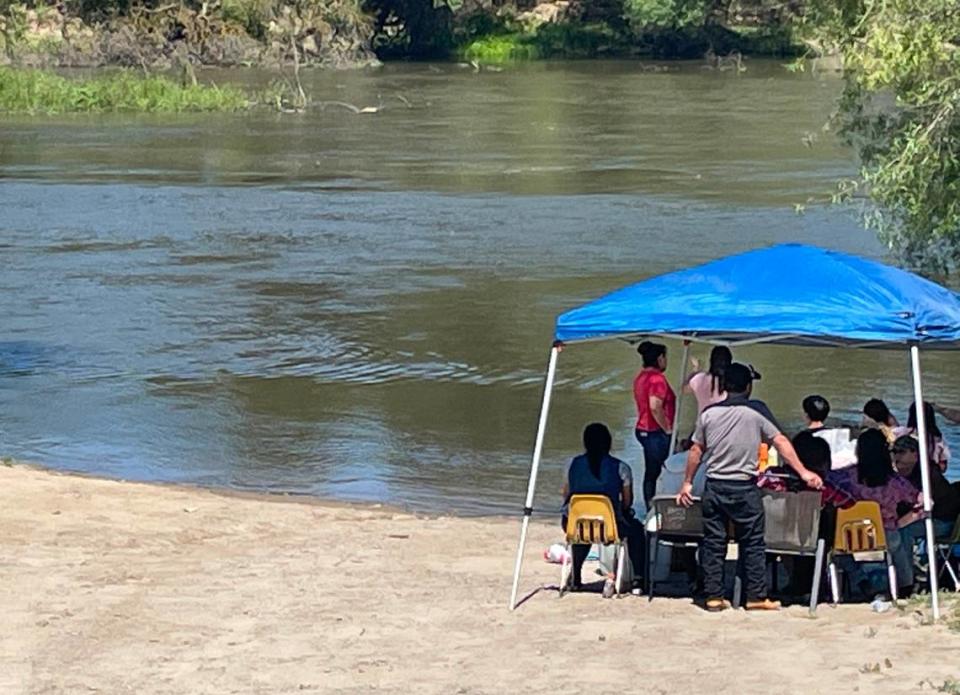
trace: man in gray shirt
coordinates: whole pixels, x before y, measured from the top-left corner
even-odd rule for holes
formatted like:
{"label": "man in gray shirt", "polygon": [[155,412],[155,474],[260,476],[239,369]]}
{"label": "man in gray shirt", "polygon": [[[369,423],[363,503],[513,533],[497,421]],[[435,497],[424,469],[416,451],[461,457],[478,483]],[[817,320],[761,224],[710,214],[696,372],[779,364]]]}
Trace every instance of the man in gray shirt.
{"label": "man in gray shirt", "polygon": [[743,559],[746,581],[746,609],[751,610],[777,610],[781,604],[766,598],[764,515],[760,490],[757,485],[759,451],[761,442],[772,444],[786,463],[795,470],[809,488],[821,489],[822,479],[802,465],[787,437],[783,435],[766,405],[750,398],[753,377],[750,368],[734,362],[725,371],[726,399],[705,409],[699,416],[688,456],[684,481],[676,501],[683,506],[693,505],[692,482],[702,461],[707,466],[703,505],[704,538],[700,550],[707,610],[718,611],[730,606],[722,597],[724,560],[726,553],[728,523],[732,523],[739,552]]}

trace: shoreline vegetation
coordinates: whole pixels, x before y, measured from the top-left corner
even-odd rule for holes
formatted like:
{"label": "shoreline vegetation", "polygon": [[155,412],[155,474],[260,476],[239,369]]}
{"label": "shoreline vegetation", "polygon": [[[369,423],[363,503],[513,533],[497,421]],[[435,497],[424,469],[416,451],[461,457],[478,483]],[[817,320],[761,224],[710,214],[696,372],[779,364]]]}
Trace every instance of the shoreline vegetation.
{"label": "shoreline vegetation", "polygon": [[[713,68],[742,70],[743,54],[795,56],[802,50],[791,32],[798,8],[769,0],[563,0],[549,2],[468,0],[215,0],[173,0],[89,0],[53,5],[50,0],[0,1],[0,114],[52,114],[94,112],[238,111],[265,105],[284,112],[305,110],[312,102],[300,83],[301,67],[355,68],[378,65],[380,58],[460,60],[479,66],[543,59],[615,57],[704,58]],[[251,94],[234,87],[198,83],[194,66],[254,66],[277,70],[278,80],[263,93]],[[53,69],[111,67],[122,69],[84,78],[57,74]]]}
{"label": "shoreline vegetation", "polygon": [[[312,103],[299,81],[302,66],[352,68],[377,65],[383,59],[443,59],[469,62],[476,67],[539,59],[617,57],[704,58],[713,68],[742,70],[743,54],[796,56],[800,50],[789,29],[797,8],[779,3],[770,11],[770,0],[726,0],[557,0],[535,4],[528,0],[491,4],[489,0],[455,0],[371,0],[208,0],[199,5],[193,0],[89,0],[52,6],[50,0],[0,1],[0,114],[56,114],[92,112],[227,112],[267,106],[282,112],[302,111]],[[278,70],[278,79],[264,93],[247,93],[237,87],[198,83],[194,66],[255,66]],[[79,67],[120,68],[89,77],[63,76],[53,70]]]}
{"label": "shoreline vegetation", "polygon": [[[266,104],[282,112],[305,110],[312,102],[299,81],[301,67],[358,68],[380,65],[380,60],[460,60],[478,66],[554,58],[572,59],[609,57],[704,58],[713,68],[742,70],[742,55],[798,56],[803,49],[791,29],[799,17],[800,5],[769,0],[523,0],[207,0],[82,0],[55,4],[50,0],[0,0],[0,114],[49,114],[91,112],[239,111]],[[278,71],[278,80],[262,94],[248,94],[235,87],[197,83],[195,66],[254,66]],[[61,76],[53,69],[112,67],[123,69],[85,78]]]}
{"label": "shoreline vegetation", "polygon": [[0,67],[0,114],[41,114],[48,115],[87,112],[139,112],[162,113],[216,111],[223,112],[244,110],[259,103],[256,98],[234,87],[189,83],[183,84],[163,76],[144,76],[125,71],[103,74],[85,79],[74,79],[61,76],[48,71]]}
{"label": "shoreline vegetation", "polygon": [[661,59],[741,55],[797,56],[807,50],[795,31],[802,23],[802,0],[787,2],[768,0],[503,0],[174,0],[73,0],[64,4],[46,0],[0,0],[0,64],[22,67],[50,68],[114,66],[136,68],[145,72],[182,69],[185,65],[223,66],[359,68],[378,65],[381,60],[464,60],[491,63],[553,58],[650,57]]}
{"label": "shoreline vegetation", "polygon": [[[957,660],[943,657],[960,649],[960,635],[947,620],[932,626],[923,602],[906,602],[902,609],[874,614],[866,604],[824,605],[813,620],[802,605],[764,616],[737,611],[709,615],[682,598],[604,600],[595,592],[556,597],[558,566],[544,563],[540,551],[559,537],[555,522],[533,521],[521,588],[531,597],[513,613],[505,606],[516,549],[518,518],[469,518],[417,515],[386,508],[247,494],[221,494],[203,489],[103,480],[13,465],[0,467],[0,555],[11,560],[0,565],[5,628],[0,635],[0,692],[247,692],[258,687],[277,693],[378,690],[436,695],[460,692],[511,692],[519,682],[532,695],[575,689],[609,692],[634,683],[644,692],[698,692],[708,678],[714,691],[759,695],[771,692],[770,672],[743,654],[766,655],[773,644],[798,644],[790,660],[775,664],[779,692],[823,691],[810,680],[828,665],[833,692],[915,693],[921,681],[930,692],[956,692]],[[556,668],[566,652],[591,654],[590,669]],[[626,654],[638,654],[658,668],[642,670]],[[690,644],[702,645],[699,663],[690,666]],[[945,612],[959,610],[954,597],[944,593]]]}

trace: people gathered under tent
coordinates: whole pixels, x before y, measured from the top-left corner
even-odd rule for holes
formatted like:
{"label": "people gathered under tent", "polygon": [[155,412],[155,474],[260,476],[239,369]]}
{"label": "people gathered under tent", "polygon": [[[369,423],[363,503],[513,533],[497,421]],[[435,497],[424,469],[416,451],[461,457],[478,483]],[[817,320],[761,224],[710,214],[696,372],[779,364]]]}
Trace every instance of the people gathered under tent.
{"label": "people gathered under tent", "polygon": [[661,344],[644,341],[636,348],[642,359],[642,368],[634,380],[633,389],[638,415],[635,428],[635,435],[644,452],[644,473],[642,491],[644,501],[648,509],[656,491],[656,485],[664,463],[670,454],[670,443],[676,412],[676,396],[664,374],[667,367],[667,348]]}
{"label": "people gathered under tent", "polygon": [[[683,392],[696,397],[697,419],[677,504],[693,504],[692,482],[701,464],[706,468],[702,507],[704,534],[699,553],[707,609],[720,611],[730,605],[722,598],[722,572],[729,527],[734,531],[744,565],[748,609],[775,609],[780,604],[767,598],[763,535],[765,523],[761,492],[797,492],[809,489],[821,490],[820,538],[832,543],[837,508],[847,508],[859,501],[877,502],[902,595],[909,595],[914,588],[913,558],[917,545],[925,536],[916,406],[911,407],[903,428],[883,399],[871,398],[864,404],[860,426],[830,426],[831,404],[827,398],[816,393],[801,400],[805,428],[789,441],[764,403],[750,398],[754,380],[760,377],[752,366],[735,363],[729,347],[713,347],[706,370],[691,359],[694,372],[683,384]],[[664,345],[645,341],[636,348],[644,363],[632,386],[637,409],[635,435],[644,452],[643,497],[648,509],[669,450],[677,415],[677,399],[666,377],[667,350]],[[951,455],[934,416],[939,412],[960,422],[960,410],[924,404],[935,536],[949,536],[960,513],[960,483],[950,483],[943,475]],[[811,557],[784,562],[791,574],[787,592],[808,592],[814,569]],[[586,490],[613,470],[594,475],[586,453],[570,464],[567,495],[586,480]],[[627,465],[609,456],[609,438],[598,450],[615,463],[618,476],[608,494],[632,501],[632,476]],[[852,585],[870,597],[871,585],[860,563],[847,563]],[[761,471],[761,442],[778,450],[782,466]],[[629,511],[623,511],[625,536],[644,533]],[[630,550],[636,576],[642,575],[641,550]],[[581,548],[574,553],[577,580],[587,549]]]}
{"label": "people gathered under tent", "polygon": [[[635,582],[639,582],[644,570],[644,531],[642,523],[635,518],[633,507],[633,475],[630,466],[621,460],[610,455],[612,437],[608,428],[602,423],[592,423],[586,427],[583,433],[584,453],[573,458],[567,467],[562,493],[564,501],[563,528],[567,525],[567,509],[571,495],[584,494],[597,494],[606,496],[612,501],[619,535],[626,538]],[[576,590],[581,588],[582,567],[590,549],[588,545],[573,545],[572,550],[572,562],[571,589]],[[613,596],[614,580],[608,579],[604,587],[604,597]]]}
{"label": "people gathered under tent", "polygon": [[783,459],[810,488],[819,489],[822,484],[820,477],[810,471],[800,462],[789,440],[780,430],[764,403],[750,399],[754,371],[745,365],[734,363],[727,368],[725,375],[727,399],[705,409],[699,416],[688,456],[684,480],[677,497],[678,505],[689,506],[693,504],[693,478],[701,464],[706,465],[706,482],[702,502],[704,538],[699,549],[707,611],[719,611],[729,607],[723,596],[723,565],[726,554],[728,525],[732,525],[746,575],[746,609],[751,610],[778,610],[781,604],[767,597],[764,528],[765,518],[760,489],[756,484],[760,443],[766,442],[775,446]]}

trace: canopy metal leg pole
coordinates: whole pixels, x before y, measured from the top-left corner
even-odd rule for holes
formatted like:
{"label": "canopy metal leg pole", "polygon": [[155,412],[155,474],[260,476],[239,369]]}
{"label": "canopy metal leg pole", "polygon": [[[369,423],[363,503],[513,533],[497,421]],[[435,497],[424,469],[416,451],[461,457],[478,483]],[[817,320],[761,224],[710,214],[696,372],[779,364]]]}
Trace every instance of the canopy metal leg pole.
{"label": "canopy metal leg pole", "polygon": [[558,356],[562,346],[559,342],[553,345],[550,355],[545,384],[538,427],[533,454],[524,509],[520,538],[517,553],[510,602],[510,611],[514,610],[516,605],[519,582],[530,517],[531,517],[537,477],[542,450]]}
{"label": "canopy metal leg pole", "polygon": [[682,411],[682,407],[684,395],[684,388],[687,376],[691,341],[684,340],[684,346],[681,371],[680,387],[677,398],[676,410],[668,453],[668,456],[675,453],[678,436],[680,418]]}
{"label": "canopy metal leg pole", "polygon": [[918,345],[912,345],[910,349],[917,418],[917,431],[920,443],[919,447],[923,503],[923,508],[925,516],[926,544],[928,559],[928,573],[930,584],[932,611],[934,620],[939,620],[940,616],[939,604],[937,563],[935,537],[931,513],[932,505],[930,474],[928,467],[929,463],[929,456],[927,444],[927,428],[923,404],[922,383]]}

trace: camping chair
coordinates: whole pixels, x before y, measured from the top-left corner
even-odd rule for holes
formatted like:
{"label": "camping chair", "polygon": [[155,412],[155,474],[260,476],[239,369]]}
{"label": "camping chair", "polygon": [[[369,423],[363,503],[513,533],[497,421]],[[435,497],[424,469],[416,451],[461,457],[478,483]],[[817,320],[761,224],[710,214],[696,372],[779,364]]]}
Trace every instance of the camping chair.
{"label": "camping chair", "polygon": [[566,532],[566,551],[561,567],[560,596],[565,592],[572,563],[572,545],[617,545],[616,560],[616,593],[621,594],[627,551],[626,539],[619,536],[613,504],[606,495],[581,494],[570,496]]}
{"label": "camping chair", "polygon": [[833,548],[830,554],[829,568],[832,596],[835,605],[839,602],[839,585],[835,560],[836,555],[851,555],[855,561],[871,561],[886,560],[891,597],[896,601],[897,597],[897,580],[892,556],[888,549],[879,504],[871,501],[859,501],[849,508],[838,510]]}
{"label": "camping chair", "polygon": [[654,573],[658,558],[660,546],[697,548],[703,537],[702,503],[697,497],[692,507],[685,507],[678,505],[674,496],[656,496],[651,500],[655,530],[648,534],[648,551],[647,584],[648,600],[652,601],[655,587]]}
{"label": "camping chair", "polygon": [[821,514],[821,494],[817,492],[805,492],[787,493],[764,490],[762,496],[765,518],[765,537],[766,553],[779,556],[786,555],[802,557],[815,556],[815,565],[811,589],[809,609],[811,615],[815,614],[819,595],[819,590],[824,571],[824,562],[826,554],[826,540],[819,537]]}
{"label": "camping chair", "polygon": [[942,576],[944,571],[948,572],[953,582],[955,590],[960,592],[960,581],[956,572],[951,563],[951,558],[954,547],[960,545],[960,517],[957,518],[950,536],[936,539],[936,548],[938,557],[942,564],[939,570],[938,577]]}

